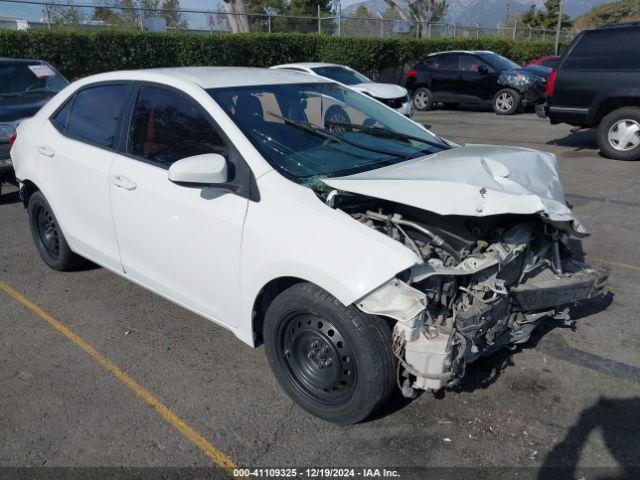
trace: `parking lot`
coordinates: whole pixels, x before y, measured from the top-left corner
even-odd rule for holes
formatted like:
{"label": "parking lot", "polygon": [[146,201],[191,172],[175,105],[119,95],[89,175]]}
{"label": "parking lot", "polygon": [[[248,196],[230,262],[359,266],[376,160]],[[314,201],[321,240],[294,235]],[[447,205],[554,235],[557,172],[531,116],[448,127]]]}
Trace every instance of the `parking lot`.
{"label": "parking lot", "polygon": [[[442,478],[450,467],[519,467],[518,478],[551,478],[539,467],[563,467],[568,478],[627,478],[640,473],[640,322],[640,180],[640,164],[606,159],[597,154],[594,131],[571,132],[567,125],[554,126],[530,113],[505,118],[479,109],[422,112],[415,117],[437,133],[459,143],[512,144],[551,151],[557,155],[568,199],[593,235],[572,246],[577,257],[610,268],[609,294],[573,309],[575,329],[548,321],[529,343],[512,351],[501,352],[474,364],[460,387],[436,396],[426,393],[411,401],[397,397],[367,422],[349,427],[331,425],[302,411],[282,392],[271,373],[262,348],[251,350],[223,329],[99,267],[68,273],[53,272],[42,263],[32,242],[24,210],[15,189],[5,187],[0,202],[0,390],[0,466],[145,467],[201,467],[214,470],[237,467],[403,467],[403,478],[428,478],[423,469],[430,466]],[[455,470],[468,473],[483,479],[477,470]],[[501,478],[499,469],[490,478]],[[514,478],[510,469],[503,478]]]}

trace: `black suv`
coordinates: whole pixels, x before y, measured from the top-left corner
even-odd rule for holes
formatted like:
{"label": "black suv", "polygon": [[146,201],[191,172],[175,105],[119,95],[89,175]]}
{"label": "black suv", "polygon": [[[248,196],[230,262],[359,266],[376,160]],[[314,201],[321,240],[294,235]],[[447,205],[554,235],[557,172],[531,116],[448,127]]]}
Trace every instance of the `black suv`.
{"label": "black suv", "polygon": [[68,84],[67,80],[56,70],[46,62],[35,60],[24,60],[0,58],[0,188],[3,182],[15,183],[15,180],[10,155],[11,139],[19,122],[24,119],[32,116],[54,95]]}
{"label": "black suv", "polygon": [[490,102],[495,112],[501,115],[511,115],[523,107],[545,101],[546,81],[551,73],[551,68],[536,65],[523,68],[514,62],[493,52],[487,51],[451,51],[429,55],[407,73],[406,86],[413,98],[414,106],[417,110],[430,110],[438,101],[448,106],[454,106],[460,103],[480,103]]}
{"label": "black suv", "polygon": [[561,58],[555,71],[548,81],[546,106],[536,108],[540,116],[548,116],[552,124],[564,123],[583,128],[597,127],[597,141],[603,155],[610,158],[625,160],[640,160],[640,22],[607,26],[582,32],[571,44]]}

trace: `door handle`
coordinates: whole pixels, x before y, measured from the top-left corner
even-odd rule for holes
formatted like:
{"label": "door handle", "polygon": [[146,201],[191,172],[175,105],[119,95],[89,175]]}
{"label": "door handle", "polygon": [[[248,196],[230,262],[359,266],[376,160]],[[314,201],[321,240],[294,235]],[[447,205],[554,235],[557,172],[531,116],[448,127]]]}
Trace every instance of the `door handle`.
{"label": "door handle", "polygon": [[124,176],[115,174],[110,176],[111,183],[116,186],[130,191],[136,189],[137,185],[134,181]]}
{"label": "door handle", "polygon": [[55,152],[51,147],[47,146],[41,146],[38,148],[38,152],[42,155],[49,157],[53,157],[55,154]]}

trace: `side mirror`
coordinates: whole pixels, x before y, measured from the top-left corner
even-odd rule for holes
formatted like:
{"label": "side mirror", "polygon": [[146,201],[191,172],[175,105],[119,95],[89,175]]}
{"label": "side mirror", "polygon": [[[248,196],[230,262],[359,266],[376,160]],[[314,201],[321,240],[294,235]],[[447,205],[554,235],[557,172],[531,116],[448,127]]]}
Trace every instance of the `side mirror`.
{"label": "side mirror", "polygon": [[489,70],[487,66],[483,64],[479,66],[478,70],[481,74],[485,75],[489,73]]}
{"label": "side mirror", "polygon": [[227,161],[222,155],[211,153],[189,157],[176,161],[170,166],[168,175],[170,181],[177,183],[206,185],[217,184],[222,184],[228,182],[228,172]]}

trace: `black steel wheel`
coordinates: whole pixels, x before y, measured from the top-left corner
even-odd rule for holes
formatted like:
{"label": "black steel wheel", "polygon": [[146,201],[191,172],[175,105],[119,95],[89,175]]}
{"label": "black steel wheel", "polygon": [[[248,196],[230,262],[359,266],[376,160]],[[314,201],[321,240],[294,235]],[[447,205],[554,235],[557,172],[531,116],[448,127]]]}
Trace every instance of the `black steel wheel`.
{"label": "black steel wheel", "polygon": [[316,402],[331,405],[339,404],[352,397],[356,382],[357,367],[349,344],[344,339],[339,330],[329,321],[317,315],[305,311],[291,314],[285,321],[281,322],[278,333],[278,357],[282,368],[289,380],[301,394]]}
{"label": "black steel wheel", "polygon": [[48,257],[54,261],[58,258],[60,250],[60,241],[58,235],[58,230],[55,219],[48,206],[40,203],[34,207],[33,213],[34,217],[34,221],[37,239],[36,240]]}
{"label": "black steel wheel", "polygon": [[391,330],[383,318],[365,314],[353,306],[345,306],[324,290],[310,283],[298,283],[286,290],[273,300],[266,312],[264,324],[264,341],[266,354],[273,372],[286,393],[298,404],[315,415],[332,422],[345,424],[361,422],[387,400],[395,385],[395,362],[391,347]]}
{"label": "black steel wheel", "polygon": [[37,191],[30,197],[28,205],[28,212],[30,228],[34,242],[39,253],[44,262],[50,267],[56,270],[69,270],[77,267],[82,264],[84,260],[73,252],[71,250],[64,236],[54,213],[47,200],[41,192]]}

